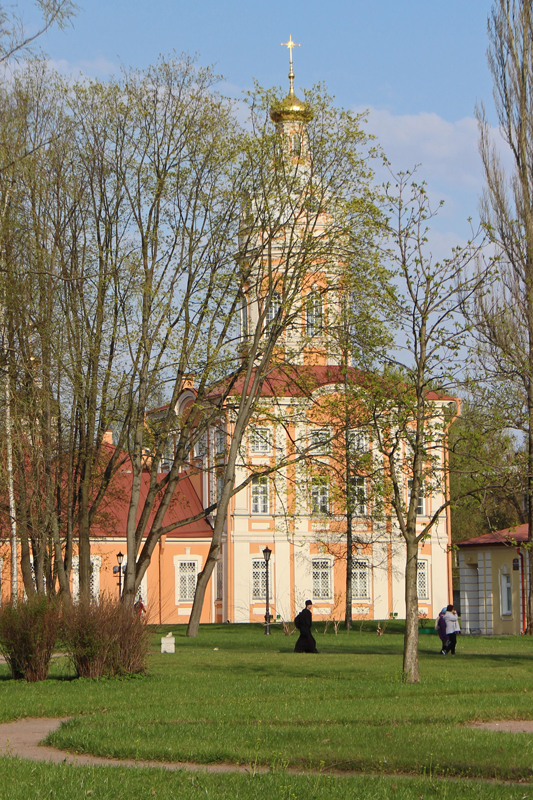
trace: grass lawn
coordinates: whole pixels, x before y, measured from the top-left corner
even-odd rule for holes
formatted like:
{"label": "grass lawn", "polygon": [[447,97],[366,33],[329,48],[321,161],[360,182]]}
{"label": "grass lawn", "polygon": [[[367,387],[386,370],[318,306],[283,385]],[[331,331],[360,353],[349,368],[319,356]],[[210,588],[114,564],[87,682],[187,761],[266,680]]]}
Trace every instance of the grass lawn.
{"label": "grass lawn", "polygon": [[[169,761],[224,762],[268,766],[275,771],[269,775],[198,775],[112,768],[87,768],[30,764],[11,759],[0,759],[0,799],[83,797],[106,798],[182,797],[251,798],[397,798],[533,798],[533,735],[472,730],[463,725],[470,720],[533,719],[532,640],[526,637],[506,638],[460,637],[456,657],[438,655],[438,637],[420,636],[421,685],[410,686],[401,684],[402,638],[399,624],[391,624],[383,637],[376,637],[367,623],[363,632],[317,634],[319,655],[293,654],[294,636],[288,638],[275,626],[271,637],[265,637],[260,626],[204,626],[197,639],[186,639],[185,629],[175,625],[176,655],[159,654],[159,634],[155,636],[148,677],[102,681],[75,680],[67,662],[55,662],[48,681],[33,685],[9,680],[7,666],[0,667],[0,722],[26,716],[74,716],[48,742],[58,747],[97,755]],[[286,768],[323,770],[330,768],[376,774],[371,776],[293,776]],[[514,787],[483,783],[474,779],[524,780]],[[443,776],[459,780],[437,780]]]}

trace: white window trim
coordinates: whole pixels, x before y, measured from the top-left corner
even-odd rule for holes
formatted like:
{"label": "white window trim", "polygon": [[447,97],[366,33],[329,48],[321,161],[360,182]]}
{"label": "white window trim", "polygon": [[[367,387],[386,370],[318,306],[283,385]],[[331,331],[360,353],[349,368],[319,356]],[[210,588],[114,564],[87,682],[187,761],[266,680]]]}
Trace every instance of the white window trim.
{"label": "white window trim", "polygon": [[[313,600],[319,602],[331,602],[333,599],[333,583],[334,579],[333,568],[334,560],[332,556],[319,554],[312,556],[311,561],[311,591]],[[329,597],[319,597],[314,594],[313,581],[314,561],[322,561],[328,563],[329,583]]]}
{"label": "white window trim", "polygon": [[[359,603],[362,601],[371,601],[371,588],[372,574],[369,559],[354,557],[352,569],[352,603]],[[354,593],[353,582],[353,571],[358,564],[364,566],[367,576],[367,592],[366,596],[361,595],[357,595]]]}
{"label": "white window trim", "polygon": [[268,327],[275,319],[278,313],[282,306],[282,298],[279,292],[273,292],[270,303],[267,309],[265,317],[265,325]]}
{"label": "white window trim", "polygon": [[[252,516],[270,516],[270,484],[268,476],[257,476],[258,479],[261,478],[261,484],[257,483],[258,482],[254,483],[254,478],[250,483],[250,508]],[[267,510],[265,511],[262,510],[256,511],[253,510],[253,485],[262,485],[266,486],[266,502]]]}
{"label": "white window trim", "polygon": [[187,600],[180,598],[179,583],[180,573],[179,568],[181,563],[187,563],[194,562],[196,566],[196,581],[201,568],[202,560],[200,556],[192,555],[185,555],[181,554],[173,556],[173,562],[175,573],[174,577],[175,599],[175,605],[178,606],[185,605],[192,606],[193,599]]}
{"label": "white window trim", "polygon": [[[266,425],[258,425],[260,424],[250,426],[248,434],[249,451],[251,455],[267,455],[272,453],[272,429]],[[256,435],[259,431],[263,432],[259,435]]]}
{"label": "white window trim", "polygon": [[[91,555],[90,559],[93,569],[93,588],[92,598],[98,600],[100,593],[100,580],[101,556],[97,555]],[[75,603],[79,600],[79,555],[72,556],[72,598]]]}
{"label": "white window trim", "polygon": [[[249,576],[250,574],[250,604],[253,605],[266,603],[266,591],[264,596],[258,598],[254,598],[253,593],[253,577],[254,561],[260,561],[266,565],[262,552],[254,554],[251,554],[250,559]],[[269,605],[274,604],[274,568],[275,560],[273,552],[268,563],[269,585]]]}
{"label": "white window trim", "polygon": [[[311,499],[310,507],[311,516],[317,517],[318,516],[328,515],[330,512],[330,489],[329,484],[326,478],[320,478],[316,477],[311,480]],[[319,496],[319,500],[322,493],[321,489],[325,495],[327,508],[325,510],[317,507],[315,507],[313,496],[315,490],[318,490]]]}
{"label": "white window trim", "polygon": [[[426,516],[426,500],[424,488],[424,484],[422,483],[416,511],[416,516],[421,517]],[[407,496],[408,498],[407,502],[409,506],[411,496],[411,490],[413,482],[413,478],[409,478],[407,486]]]}
{"label": "white window trim", "polygon": [[[508,620],[513,620],[513,608],[512,585],[512,574],[505,563],[499,570],[500,607],[500,613],[501,619]],[[510,589],[511,603],[509,609],[507,602],[507,590],[508,586]]]}
{"label": "white window trim", "polygon": [[332,439],[332,430],[328,427],[324,427],[320,428],[315,428],[309,431],[309,440],[310,454],[312,457],[319,456],[329,456],[331,452]]}
{"label": "white window trim", "polygon": [[363,429],[355,428],[348,431],[348,446],[351,453],[355,453],[359,455],[366,454],[369,449],[369,436],[367,430]]}

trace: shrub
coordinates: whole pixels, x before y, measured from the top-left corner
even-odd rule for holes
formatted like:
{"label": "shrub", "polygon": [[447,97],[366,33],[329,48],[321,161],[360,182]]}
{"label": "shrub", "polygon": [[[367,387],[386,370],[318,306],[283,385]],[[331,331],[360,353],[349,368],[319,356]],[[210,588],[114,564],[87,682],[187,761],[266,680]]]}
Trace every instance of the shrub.
{"label": "shrub", "polygon": [[64,611],[64,631],[65,645],[79,677],[94,678],[118,676],[145,672],[149,645],[149,638],[145,622],[134,610],[106,597],[102,597],[97,601],[72,605]]}
{"label": "shrub", "polygon": [[52,601],[40,594],[26,600],[7,604],[0,609],[0,649],[11,669],[12,677],[16,679],[24,678],[28,683],[46,679],[52,654],[57,640],[60,628],[60,605],[56,600]]}

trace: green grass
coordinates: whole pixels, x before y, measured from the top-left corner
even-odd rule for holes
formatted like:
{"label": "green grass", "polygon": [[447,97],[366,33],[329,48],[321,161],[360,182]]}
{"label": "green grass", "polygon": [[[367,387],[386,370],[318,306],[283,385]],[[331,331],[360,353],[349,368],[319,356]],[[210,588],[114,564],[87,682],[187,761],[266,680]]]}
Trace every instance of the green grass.
{"label": "green grass", "polygon": [[231,774],[219,775],[178,772],[171,773],[157,769],[133,769],[109,767],[75,767],[68,765],[32,764],[14,759],[0,758],[0,800],[97,800],[181,800],[208,798],[215,800],[322,800],[442,800],[532,800],[533,791],[530,786],[510,786],[477,784],[467,781],[446,781],[423,778],[349,776],[299,776],[280,771],[265,775],[247,775]]}
{"label": "green grass", "polygon": [[[7,667],[0,667],[0,720],[29,716],[70,716],[74,718],[49,737],[50,744],[73,751],[105,756],[169,761],[220,762],[270,766],[276,773],[265,776],[200,775],[201,792],[191,784],[193,776],[141,771],[153,781],[167,782],[176,797],[197,797],[206,791],[216,797],[278,797],[283,798],[372,797],[509,797],[532,798],[531,787],[510,788],[471,782],[472,777],[530,781],[533,777],[533,735],[472,730],[463,724],[472,720],[533,719],[532,640],[526,637],[500,638],[460,637],[455,658],[439,656],[437,636],[420,636],[421,685],[408,686],[401,683],[402,645],[401,624],[392,622],[383,638],[370,631],[317,635],[319,655],[293,654],[294,636],[288,638],[277,628],[266,638],[260,626],[204,626],[197,639],[186,639],[185,629],[175,625],[176,655],[157,653],[160,633],[154,637],[149,676],[123,680],[75,680],[67,661],[54,662],[48,681],[33,685],[9,680]],[[5,767],[25,775],[21,788],[33,773],[40,792],[61,773],[67,798],[72,775],[85,775],[83,769],[22,764],[12,759],[0,763],[0,798],[8,797]],[[95,797],[120,797],[118,773],[148,786],[150,779],[139,771],[96,768],[85,772],[95,783]],[[305,776],[289,775],[287,767],[304,770],[331,769],[394,775],[390,778]],[[149,797],[138,788],[123,797]],[[50,796],[46,794],[20,794],[20,798]],[[457,777],[458,781],[435,780],[442,776]]]}

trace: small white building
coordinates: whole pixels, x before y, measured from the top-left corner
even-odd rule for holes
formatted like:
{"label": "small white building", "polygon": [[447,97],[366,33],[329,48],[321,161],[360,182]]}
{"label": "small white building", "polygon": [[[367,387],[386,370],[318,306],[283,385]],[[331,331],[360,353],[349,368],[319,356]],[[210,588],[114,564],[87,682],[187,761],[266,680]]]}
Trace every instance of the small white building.
{"label": "small white building", "polygon": [[487,534],[458,543],[459,553],[461,612],[461,629],[464,634],[505,635],[517,635],[524,632],[526,624],[526,605],[528,593],[529,553],[524,546],[528,539],[528,524]]}

